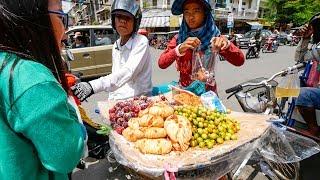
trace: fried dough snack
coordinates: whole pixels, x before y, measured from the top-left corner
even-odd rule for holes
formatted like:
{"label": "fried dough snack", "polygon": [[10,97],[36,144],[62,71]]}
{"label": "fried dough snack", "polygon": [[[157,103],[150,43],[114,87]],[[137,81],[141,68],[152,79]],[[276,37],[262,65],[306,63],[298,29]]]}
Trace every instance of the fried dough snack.
{"label": "fried dough snack", "polygon": [[168,117],[164,124],[164,127],[169,137],[173,143],[174,145],[174,149],[178,151],[185,151],[187,150],[189,146],[189,142],[192,137],[192,129],[191,124],[189,121],[189,120],[182,116],[177,115],[173,115],[169,117]]}
{"label": "fried dough snack", "polygon": [[170,153],[172,149],[172,145],[171,141],[163,138],[161,139],[142,139],[138,140],[135,144],[136,146],[140,151],[141,152],[145,154],[154,154],[161,155]]}
{"label": "fried dough snack", "polygon": [[131,127],[127,127],[129,128],[124,129],[122,133],[123,136],[129,141],[134,142],[140,139],[144,138],[144,134],[141,130],[132,128]]}
{"label": "fried dough snack", "polygon": [[128,122],[128,127],[130,127],[134,129],[139,129],[139,119],[141,118],[131,118]]}
{"label": "fried dough snack", "polygon": [[158,127],[162,128],[164,125],[164,119],[162,117],[148,114],[146,114],[141,117],[142,118],[137,118],[139,122],[139,126],[142,127]]}
{"label": "fried dough snack", "polygon": [[141,128],[141,130],[144,134],[144,137],[148,139],[150,139],[165,138],[167,135],[167,133],[165,129],[163,128],[154,127],[150,127],[148,128]]}
{"label": "fried dough snack", "polygon": [[182,93],[174,95],[173,99],[178,103],[182,105],[188,105],[197,106],[201,105],[201,101],[199,97],[198,96],[183,92]]}
{"label": "fried dough snack", "polygon": [[143,111],[140,112],[139,115],[142,116],[146,114],[152,114],[150,115],[161,116],[162,118],[166,118],[168,117],[174,113],[174,109],[170,106],[168,105],[164,102],[158,102],[160,103],[156,103],[152,106],[148,108]]}

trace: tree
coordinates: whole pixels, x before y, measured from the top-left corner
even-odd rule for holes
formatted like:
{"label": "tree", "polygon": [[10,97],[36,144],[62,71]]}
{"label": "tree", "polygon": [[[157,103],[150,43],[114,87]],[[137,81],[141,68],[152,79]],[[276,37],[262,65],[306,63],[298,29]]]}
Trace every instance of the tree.
{"label": "tree", "polygon": [[299,26],[304,24],[307,23],[310,18],[316,13],[320,11],[320,0],[268,0],[267,6],[270,8],[271,12],[267,17],[268,19],[273,21],[280,25],[286,24],[288,23],[292,23],[296,26]]}

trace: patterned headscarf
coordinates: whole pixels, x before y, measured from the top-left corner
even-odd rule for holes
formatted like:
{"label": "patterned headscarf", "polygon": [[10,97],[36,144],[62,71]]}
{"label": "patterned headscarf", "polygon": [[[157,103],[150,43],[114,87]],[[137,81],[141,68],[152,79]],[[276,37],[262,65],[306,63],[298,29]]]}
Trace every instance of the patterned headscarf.
{"label": "patterned headscarf", "polygon": [[179,34],[177,44],[181,44],[182,43],[189,37],[197,37],[201,41],[201,45],[200,49],[203,51],[210,47],[210,39],[211,41],[212,37],[216,37],[220,35],[220,31],[215,24],[213,16],[210,11],[207,11],[206,14],[206,19],[204,24],[198,31],[192,32],[189,28],[187,24],[185,19],[183,17],[183,20],[179,30]]}

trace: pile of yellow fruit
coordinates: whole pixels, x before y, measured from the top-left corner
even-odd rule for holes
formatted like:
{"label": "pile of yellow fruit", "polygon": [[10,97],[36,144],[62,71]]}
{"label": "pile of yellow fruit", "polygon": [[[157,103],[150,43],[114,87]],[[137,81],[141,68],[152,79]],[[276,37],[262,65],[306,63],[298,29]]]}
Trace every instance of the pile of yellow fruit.
{"label": "pile of yellow fruit", "polygon": [[193,147],[199,146],[201,148],[205,148],[211,149],[214,145],[223,143],[230,140],[236,140],[237,136],[236,134],[240,129],[240,124],[235,120],[229,117],[228,117],[226,113],[221,113],[217,111],[213,110],[209,110],[201,106],[196,107],[192,106],[185,105],[183,106],[175,106],[175,114],[181,115],[187,118],[192,124],[192,133],[193,135],[190,141],[190,145]]}

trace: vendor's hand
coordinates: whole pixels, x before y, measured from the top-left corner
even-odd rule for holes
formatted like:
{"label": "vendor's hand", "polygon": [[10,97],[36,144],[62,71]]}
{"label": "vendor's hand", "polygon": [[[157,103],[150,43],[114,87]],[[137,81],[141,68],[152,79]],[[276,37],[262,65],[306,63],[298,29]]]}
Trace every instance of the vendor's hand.
{"label": "vendor's hand", "polygon": [[211,39],[211,43],[212,51],[215,52],[216,52],[227,49],[230,45],[230,44],[225,36],[221,36],[219,37],[214,37]]}
{"label": "vendor's hand", "polygon": [[184,54],[188,49],[192,49],[193,50],[199,46],[200,46],[201,42],[197,37],[190,37],[188,38],[181,44],[179,48],[179,52],[180,54]]}
{"label": "vendor's hand", "polygon": [[92,87],[89,83],[85,82],[81,82],[71,87],[71,89],[74,95],[82,102],[92,95],[93,93],[94,95],[94,92]]}
{"label": "vendor's hand", "polygon": [[310,38],[313,33],[312,28],[312,27],[307,24],[306,24],[302,27],[303,28],[299,30],[298,35],[300,35],[304,38],[307,39],[305,38]]}

